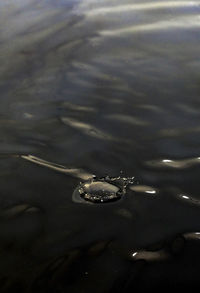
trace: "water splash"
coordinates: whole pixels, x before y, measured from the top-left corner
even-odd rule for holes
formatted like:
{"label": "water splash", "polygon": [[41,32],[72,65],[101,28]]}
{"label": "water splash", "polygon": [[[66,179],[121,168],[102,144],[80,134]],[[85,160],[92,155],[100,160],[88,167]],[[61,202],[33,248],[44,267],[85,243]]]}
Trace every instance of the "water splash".
{"label": "water splash", "polygon": [[115,201],[121,199],[126,193],[126,188],[129,184],[133,184],[134,180],[134,177],[128,178],[117,177],[113,177],[105,176],[107,177],[97,178],[92,178],[94,179],[87,181],[89,182],[82,183],[76,188],[73,194],[72,198],[74,202],[84,202],[84,201],[92,203],[103,203]]}
{"label": "water splash", "polygon": [[121,198],[126,192],[126,187],[134,182],[134,177],[113,177],[105,176],[107,177],[98,178],[94,175],[87,172],[81,169],[73,168],[68,168],[62,165],[47,161],[32,155],[22,155],[18,157],[20,157],[31,162],[54,170],[61,173],[82,179],[85,181],[80,183],[80,184],[75,190],[72,196],[72,200],[75,202],[84,202],[86,201],[94,203],[103,203],[117,200]]}

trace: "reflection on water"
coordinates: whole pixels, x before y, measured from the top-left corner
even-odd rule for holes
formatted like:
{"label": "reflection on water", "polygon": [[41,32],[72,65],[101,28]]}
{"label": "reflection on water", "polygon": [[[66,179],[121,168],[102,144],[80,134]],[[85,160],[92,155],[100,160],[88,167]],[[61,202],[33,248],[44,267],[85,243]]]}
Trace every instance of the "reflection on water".
{"label": "reflection on water", "polygon": [[157,189],[150,186],[142,185],[132,185],[134,186],[130,186],[130,189],[134,191],[139,192],[151,194],[155,194],[159,192],[158,191]]}
{"label": "reflection on water", "polygon": [[[156,1],[82,0],[39,1],[34,0],[0,1],[0,91],[1,95],[0,120],[0,182],[1,186],[0,207],[0,292],[98,292],[131,292],[135,289],[162,289],[167,287],[183,285],[188,288],[199,282],[199,233],[200,229],[199,194],[199,171],[200,145],[199,103],[200,1]],[[127,187],[124,196],[117,201],[109,201],[104,204],[98,203],[82,204],[84,200],[77,191],[81,182],[94,179],[93,174],[99,178],[134,178],[134,182]],[[106,189],[113,195],[118,190],[105,184],[89,185],[89,196],[96,192],[102,197]]]}
{"label": "reflection on water", "polygon": [[87,135],[96,137],[96,138],[108,140],[113,138],[109,135],[96,128],[91,125],[74,120],[66,117],[61,117],[61,121],[65,124],[77,129],[81,131],[82,132]]}
{"label": "reflection on water", "polygon": [[39,165],[44,166],[48,168],[52,169],[58,172],[63,173],[67,175],[74,176],[84,180],[92,179],[94,175],[86,173],[84,170],[72,168],[68,168],[64,166],[49,162],[46,161],[31,155],[23,155],[19,157]]}
{"label": "reflection on water", "polygon": [[184,169],[182,168],[187,168],[200,163],[200,157],[196,157],[198,158],[184,159],[180,160],[176,160],[164,159],[160,161],[153,161],[147,162],[148,165],[158,167],[166,167],[177,168]]}

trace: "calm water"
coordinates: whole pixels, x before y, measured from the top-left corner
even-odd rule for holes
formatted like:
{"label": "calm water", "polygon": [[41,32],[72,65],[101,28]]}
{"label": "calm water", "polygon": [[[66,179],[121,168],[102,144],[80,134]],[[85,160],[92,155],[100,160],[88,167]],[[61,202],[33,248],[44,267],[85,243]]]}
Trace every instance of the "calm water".
{"label": "calm water", "polygon": [[[184,286],[190,288],[199,283],[200,255],[200,111],[200,63],[199,59],[200,45],[200,1],[78,0],[43,1],[31,0],[0,0],[0,204],[0,292],[25,292],[114,293],[159,289]],[[126,187],[126,193],[119,201],[103,203],[90,203],[72,196],[81,182],[93,175],[99,178],[104,176],[134,178],[134,182]]]}

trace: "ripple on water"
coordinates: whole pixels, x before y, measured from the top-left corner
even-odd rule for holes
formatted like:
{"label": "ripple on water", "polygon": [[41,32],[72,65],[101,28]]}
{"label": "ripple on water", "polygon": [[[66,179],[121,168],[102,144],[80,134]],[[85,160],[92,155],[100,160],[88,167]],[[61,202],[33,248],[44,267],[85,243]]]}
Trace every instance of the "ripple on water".
{"label": "ripple on water", "polygon": [[159,192],[158,191],[156,188],[150,186],[144,185],[132,185],[134,186],[130,186],[130,189],[133,191],[144,193],[153,194],[153,195]]}
{"label": "ripple on water", "polygon": [[165,167],[177,169],[180,169],[192,167],[200,163],[200,157],[195,157],[197,158],[192,158],[176,160],[167,159],[159,160],[150,161],[146,162],[146,165],[157,168]]}

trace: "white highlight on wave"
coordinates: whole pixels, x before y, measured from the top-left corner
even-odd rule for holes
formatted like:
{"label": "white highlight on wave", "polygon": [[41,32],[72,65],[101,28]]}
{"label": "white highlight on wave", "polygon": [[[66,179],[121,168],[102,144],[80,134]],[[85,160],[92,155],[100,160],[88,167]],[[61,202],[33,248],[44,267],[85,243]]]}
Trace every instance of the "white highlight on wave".
{"label": "white highlight on wave", "polygon": [[88,173],[85,171],[81,169],[75,168],[71,168],[61,165],[51,162],[47,161],[32,155],[20,155],[21,158],[36,164],[41,166],[46,167],[53,170],[58,172],[63,173],[66,175],[68,175],[79,178],[83,180],[88,180],[93,178],[95,176],[92,174]]}
{"label": "white highlight on wave", "polygon": [[114,138],[109,134],[95,127],[94,126],[87,123],[76,120],[72,118],[66,117],[61,117],[61,120],[64,124],[76,129],[85,134],[89,136],[94,137],[99,139],[108,140],[113,140]]}
{"label": "white highlight on wave", "polygon": [[180,194],[179,196],[182,200],[186,200],[193,204],[198,205],[200,205],[200,200],[196,198],[183,194]]}
{"label": "white highlight on wave", "polygon": [[138,192],[151,194],[155,194],[159,192],[158,191],[156,188],[150,186],[144,185],[131,185],[129,188],[133,191]]}
{"label": "white highlight on wave", "polygon": [[167,251],[161,249],[157,251],[154,251],[140,250],[133,253],[132,252],[131,258],[134,260],[145,260],[149,262],[153,262],[163,260],[167,260],[169,257],[169,253],[168,255]]}
{"label": "white highlight on wave", "polygon": [[200,164],[200,157],[195,157],[197,158],[192,158],[176,160],[166,159],[160,160],[148,161],[146,164],[152,167],[159,167],[157,168],[163,167],[167,167],[179,169],[191,167],[195,165]]}
{"label": "white highlight on wave", "polygon": [[185,8],[192,7],[199,7],[200,3],[199,1],[165,1],[163,2],[157,2],[141,3],[127,4],[115,6],[107,7],[100,7],[86,11],[86,16],[89,17],[94,17],[99,15],[100,14],[104,14],[102,15],[108,14],[121,13],[133,11],[142,11],[164,9],[176,8],[187,7]]}
{"label": "white highlight on wave", "polygon": [[99,32],[100,35],[105,36],[118,36],[126,34],[131,34],[140,32],[144,32],[163,31],[173,29],[182,29],[180,30],[189,29],[200,28],[200,15],[196,15],[198,16],[183,16],[179,17],[177,16],[175,17],[177,18],[164,21],[159,21],[155,23],[136,25],[134,25],[118,29],[112,30],[103,30]]}
{"label": "white highlight on wave", "polygon": [[189,232],[191,233],[186,233],[184,234],[184,238],[189,240],[193,239],[191,240],[200,240],[200,232]]}

